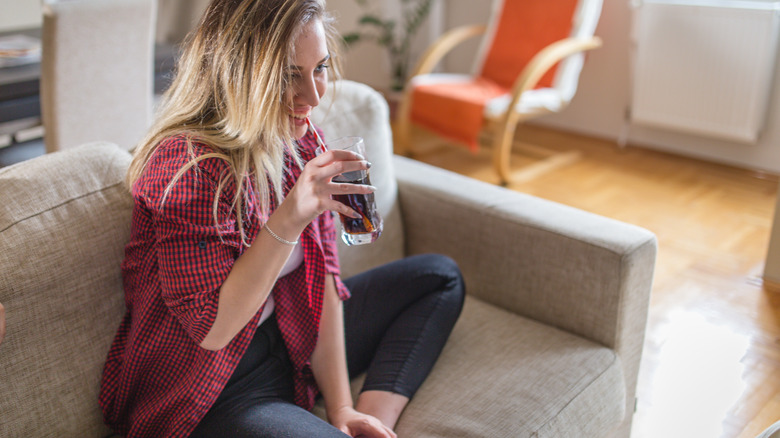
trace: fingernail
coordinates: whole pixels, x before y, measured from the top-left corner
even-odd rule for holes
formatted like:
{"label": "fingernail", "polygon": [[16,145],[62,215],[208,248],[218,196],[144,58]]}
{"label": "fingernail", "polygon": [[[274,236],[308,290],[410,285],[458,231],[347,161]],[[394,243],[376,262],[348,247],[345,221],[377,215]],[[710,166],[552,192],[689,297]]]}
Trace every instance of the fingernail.
{"label": "fingernail", "polygon": [[368,161],[366,161],[367,168],[370,169],[372,165],[372,163]]}
{"label": "fingernail", "polygon": [[352,218],[357,219],[361,219],[362,217],[362,215],[354,211],[352,211],[351,216]]}
{"label": "fingernail", "polygon": [[370,188],[372,192],[375,192],[377,190],[376,186],[370,185],[368,185],[366,186]]}

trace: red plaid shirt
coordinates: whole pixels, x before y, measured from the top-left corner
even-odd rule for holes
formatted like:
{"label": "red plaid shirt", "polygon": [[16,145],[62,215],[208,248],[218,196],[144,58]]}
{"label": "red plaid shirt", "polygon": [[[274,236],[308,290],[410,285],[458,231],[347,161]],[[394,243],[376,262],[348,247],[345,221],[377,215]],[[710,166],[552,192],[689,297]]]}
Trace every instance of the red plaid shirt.
{"label": "red plaid shirt", "polygon": [[[107,424],[126,436],[181,437],[189,435],[217,398],[241,358],[256,330],[262,308],[224,349],[209,352],[199,346],[213,324],[217,313],[219,290],[236,260],[244,251],[235,215],[230,208],[236,188],[233,179],[224,187],[218,201],[218,224],[213,218],[213,203],[218,183],[228,172],[227,164],[219,158],[207,158],[183,174],[162,203],[164,191],[178,170],[191,159],[184,136],[164,140],[131,190],[135,203],[130,238],[122,267],[127,311],[109,352],[104,369],[99,400]],[[340,280],[335,231],[332,215],[326,212],[312,222],[301,235],[304,263],[290,274],[279,279],[273,289],[276,316],[294,368],[295,402],[306,409],[311,408],[317,391],[309,361],[316,343],[322,307],[326,273],[334,274],[341,299],[349,298],[349,292]],[[256,193],[248,189],[244,221],[248,241],[252,242],[270,213],[261,211]],[[298,141],[303,162],[313,159],[316,143],[311,133]],[[286,156],[285,194],[290,190],[302,171]],[[211,152],[207,146],[193,142],[195,155]]]}

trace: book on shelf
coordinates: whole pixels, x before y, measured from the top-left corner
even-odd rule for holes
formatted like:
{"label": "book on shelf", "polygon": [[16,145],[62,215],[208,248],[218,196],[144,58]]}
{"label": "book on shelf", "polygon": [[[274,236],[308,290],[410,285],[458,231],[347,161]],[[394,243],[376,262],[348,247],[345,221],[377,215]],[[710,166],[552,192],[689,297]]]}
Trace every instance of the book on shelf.
{"label": "book on shelf", "polygon": [[42,139],[44,136],[45,130],[42,125],[35,126],[17,131],[14,135],[14,139],[16,143],[22,143],[33,140]]}
{"label": "book on shelf", "polygon": [[9,146],[13,143],[13,139],[11,135],[7,134],[0,134],[0,149]]}
{"label": "book on shelf", "polygon": [[0,36],[0,67],[9,67],[39,62],[41,55],[41,43],[39,38],[34,37],[22,34],[12,34],[8,35]]}

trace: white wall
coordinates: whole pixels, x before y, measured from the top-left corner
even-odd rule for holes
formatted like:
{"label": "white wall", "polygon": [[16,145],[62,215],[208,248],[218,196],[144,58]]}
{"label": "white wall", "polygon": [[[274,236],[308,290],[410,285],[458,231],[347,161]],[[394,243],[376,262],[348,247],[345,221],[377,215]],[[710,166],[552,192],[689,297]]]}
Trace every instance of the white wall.
{"label": "white wall", "polygon": [[602,13],[596,33],[604,42],[602,47],[587,54],[585,66],[581,75],[577,93],[569,106],[564,112],[544,118],[542,124],[604,138],[617,140],[625,126],[625,116],[628,110],[630,91],[630,63],[629,59],[630,47],[631,16],[629,0],[604,0]]}
{"label": "white wall", "polygon": [[[380,89],[386,87],[390,80],[389,69],[389,62],[383,51],[373,44],[360,42],[345,52],[345,77],[365,83],[375,88]],[[336,27],[342,34],[359,29],[356,24],[362,12],[354,0],[327,0],[327,7],[336,19]]]}
{"label": "white wall", "polygon": [[[570,107],[561,114],[548,117],[541,122],[546,125],[611,139],[617,140],[625,126],[624,119],[629,106],[630,86],[630,56],[631,42],[630,38],[632,13],[628,0],[604,0],[603,14],[596,33],[604,39],[604,46],[590,54],[583,72],[578,93]],[[765,131],[756,144],[745,144],[650,128],[634,124],[630,126],[628,133],[628,143],[685,155],[750,168],[780,173],[780,93],[772,92]],[[780,86],[780,67],[775,71],[775,84]]]}
{"label": "white wall", "polygon": [[42,21],[41,10],[41,0],[0,0],[0,32],[10,31],[27,28],[40,27]]}
{"label": "white wall", "polygon": [[[629,0],[604,0],[602,16],[596,33],[603,38],[604,46],[588,55],[576,97],[564,112],[540,119],[534,123],[616,141],[626,132],[629,145],[642,146],[739,166],[780,173],[780,93],[775,92],[771,98],[765,132],[756,144],[750,145],[627,124],[625,119],[629,106],[631,91],[630,87],[631,25],[633,14]],[[364,82],[376,87],[384,87],[381,53],[374,48],[370,50],[364,47],[348,52],[348,78]],[[486,23],[488,18],[488,0],[438,0],[443,3],[444,28],[448,29],[465,24]],[[477,41],[471,41],[458,48],[443,62],[448,71],[469,72],[471,63],[479,45]],[[345,22],[355,20],[350,9],[354,9],[354,0],[329,0],[330,7],[342,15],[341,28],[349,28]],[[777,68],[775,83],[780,85],[780,68]]]}
{"label": "white wall", "polygon": [[[345,76],[350,79],[365,83],[379,90],[386,90],[390,85],[389,58],[385,49],[369,41],[357,43],[345,53]],[[415,38],[412,50],[413,57],[417,58],[436,37],[441,34],[441,28],[444,24],[443,11],[448,8],[450,0],[437,0],[427,23],[421,27]],[[336,27],[342,34],[360,29],[356,23],[365,11],[357,5],[356,0],[327,0],[327,8],[336,19]],[[377,5],[377,11],[385,16],[393,16],[399,13],[399,0],[378,0]],[[484,0],[476,0],[480,3]]]}

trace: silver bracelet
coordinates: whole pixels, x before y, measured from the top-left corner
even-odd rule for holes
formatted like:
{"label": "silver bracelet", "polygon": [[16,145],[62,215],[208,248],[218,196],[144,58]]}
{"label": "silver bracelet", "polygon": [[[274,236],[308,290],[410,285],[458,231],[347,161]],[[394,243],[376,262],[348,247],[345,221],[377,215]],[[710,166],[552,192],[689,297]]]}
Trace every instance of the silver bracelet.
{"label": "silver bracelet", "polygon": [[287,245],[294,246],[298,244],[300,240],[290,241],[285,239],[281,237],[274,232],[265,224],[263,228],[275,239],[280,242]]}

